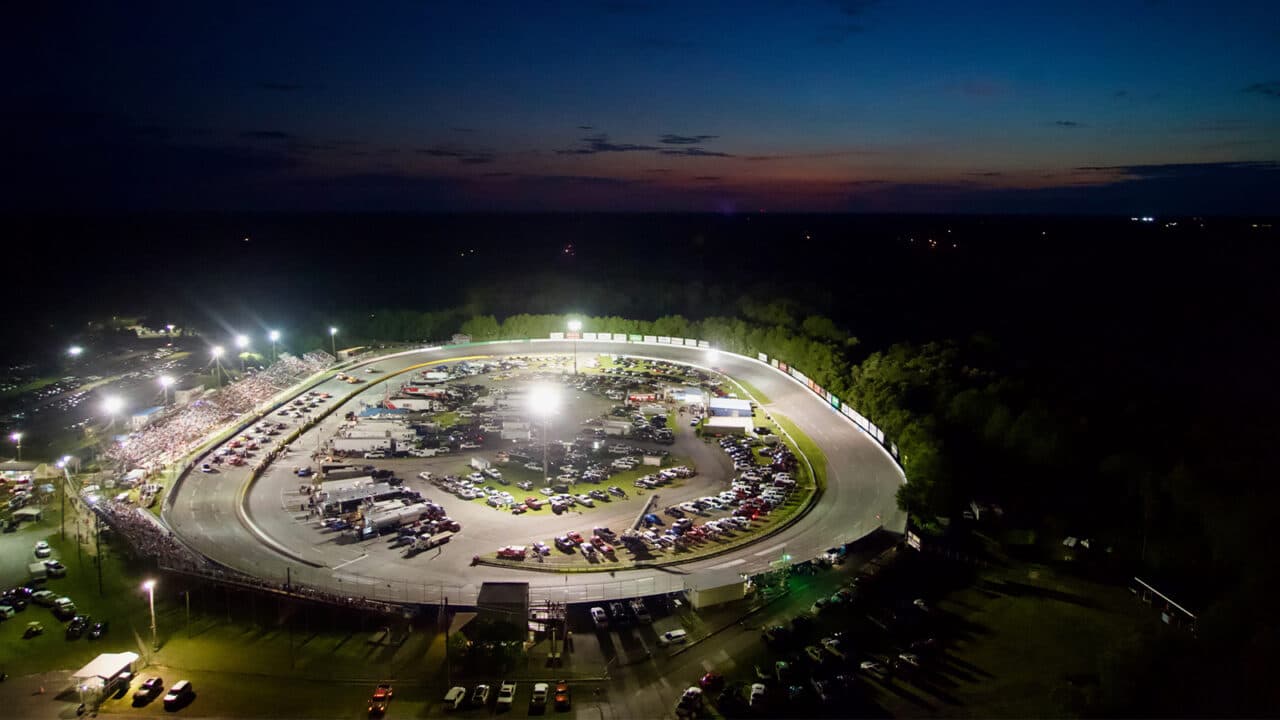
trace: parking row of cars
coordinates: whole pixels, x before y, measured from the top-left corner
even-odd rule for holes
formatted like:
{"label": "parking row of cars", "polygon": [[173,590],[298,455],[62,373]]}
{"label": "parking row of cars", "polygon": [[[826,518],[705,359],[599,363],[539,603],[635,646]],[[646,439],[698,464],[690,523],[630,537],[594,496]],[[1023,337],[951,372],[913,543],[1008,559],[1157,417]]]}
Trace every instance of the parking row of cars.
{"label": "parking row of cars", "polygon": [[[492,685],[485,683],[476,684],[469,693],[466,687],[458,686],[451,687],[444,696],[442,702],[447,710],[460,710],[464,708],[486,708],[492,699],[498,710],[510,710],[514,705],[518,692],[518,685],[515,681],[505,680],[498,684],[496,695]],[[544,712],[550,704],[562,711],[571,709],[571,692],[569,684],[561,679],[553,686],[545,682],[536,682],[532,684],[528,704],[529,714],[536,714]]]}

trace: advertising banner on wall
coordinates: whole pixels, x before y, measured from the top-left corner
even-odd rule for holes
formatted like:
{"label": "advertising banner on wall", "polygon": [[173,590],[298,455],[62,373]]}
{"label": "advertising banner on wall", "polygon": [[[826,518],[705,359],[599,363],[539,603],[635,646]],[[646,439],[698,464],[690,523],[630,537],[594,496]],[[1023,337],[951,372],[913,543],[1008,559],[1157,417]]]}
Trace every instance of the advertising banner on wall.
{"label": "advertising banner on wall", "polygon": [[757,353],[757,358],[760,362],[768,363],[768,356],[764,353]]}
{"label": "advertising banner on wall", "polygon": [[654,343],[658,340],[656,336],[648,335],[643,335],[643,341],[649,343]]}
{"label": "advertising banner on wall", "polygon": [[552,332],[550,335],[550,339],[555,340],[561,340],[565,339],[565,332]]}
{"label": "advertising banner on wall", "polygon": [[689,339],[687,338],[682,341],[685,346],[697,347],[698,343],[697,339]]}
{"label": "advertising banner on wall", "polygon": [[[597,333],[591,332],[589,333],[581,333],[581,338],[578,339],[587,340],[597,340]],[[576,334],[571,332],[567,334],[568,339],[575,339],[574,336]]]}
{"label": "advertising banner on wall", "polygon": [[828,393],[828,401],[832,407],[838,410],[842,409],[842,403],[839,398],[835,396]]}
{"label": "advertising banner on wall", "polygon": [[698,347],[706,349],[710,349],[711,345],[708,341],[698,341]]}
{"label": "advertising banner on wall", "polygon": [[658,343],[666,344],[670,344],[673,339],[669,336],[658,336],[657,339]]}
{"label": "advertising banner on wall", "polygon": [[630,335],[624,335],[622,339],[628,340],[631,342],[641,342],[645,340],[644,336],[637,334],[632,334]]}
{"label": "advertising banner on wall", "polygon": [[773,361],[775,367],[784,372],[789,372],[789,367],[785,362],[781,362],[776,360]]}
{"label": "advertising banner on wall", "polygon": [[613,333],[612,336],[613,341],[624,342],[628,340],[627,334],[623,333]]}

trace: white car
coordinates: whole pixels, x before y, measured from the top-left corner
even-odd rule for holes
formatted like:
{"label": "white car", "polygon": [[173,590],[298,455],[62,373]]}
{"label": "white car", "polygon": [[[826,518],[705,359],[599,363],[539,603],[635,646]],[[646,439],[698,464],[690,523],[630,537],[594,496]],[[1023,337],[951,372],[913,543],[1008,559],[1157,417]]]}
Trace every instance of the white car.
{"label": "white car", "polygon": [[763,683],[755,683],[751,685],[749,700],[749,707],[754,708],[758,708],[762,707],[765,701],[766,687]]}
{"label": "white car", "polygon": [[513,702],[516,689],[516,683],[504,680],[500,685],[498,696],[496,702],[499,709],[502,709],[504,706],[509,709]]}
{"label": "white car", "polygon": [[34,553],[37,558],[45,558],[50,557],[52,552],[51,547],[48,542],[42,540],[36,543],[34,549]]}
{"label": "white car", "polygon": [[687,632],[681,629],[664,632],[658,639],[658,644],[664,646],[683,643],[687,641]]}
{"label": "white car", "polygon": [[418,473],[418,477],[423,480],[430,481],[433,477],[432,473],[428,471],[423,471]]}
{"label": "white car", "polygon": [[594,507],[594,499],[585,494],[581,494],[574,496],[574,500],[580,504],[589,507]]}
{"label": "white car", "polygon": [[543,470],[543,466],[541,464],[532,462],[528,462],[523,466],[527,469],[535,471],[539,471]]}
{"label": "white car", "polygon": [[609,628],[608,616],[604,609],[600,607],[592,607],[590,610],[590,614],[593,622],[597,630],[605,630]]}

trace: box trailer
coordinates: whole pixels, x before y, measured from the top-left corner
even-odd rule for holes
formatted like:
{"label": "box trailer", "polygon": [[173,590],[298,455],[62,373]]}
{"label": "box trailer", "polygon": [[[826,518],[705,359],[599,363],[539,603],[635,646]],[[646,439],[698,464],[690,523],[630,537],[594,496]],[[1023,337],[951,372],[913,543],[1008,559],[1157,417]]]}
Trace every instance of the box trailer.
{"label": "box trailer", "polygon": [[380,451],[388,452],[392,450],[392,440],[386,437],[374,438],[361,438],[335,437],[332,442],[332,450],[337,451],[358,453]]}
{"label": "box trailer", "polygon": [[360,529],[360,536],[366,538],[385,532],[389,532],[404,525],[428,518],[431,512],[426,503],[418,503],[385,509],[376,508],[382,503],[377,503],[374,510],[365,514]]}

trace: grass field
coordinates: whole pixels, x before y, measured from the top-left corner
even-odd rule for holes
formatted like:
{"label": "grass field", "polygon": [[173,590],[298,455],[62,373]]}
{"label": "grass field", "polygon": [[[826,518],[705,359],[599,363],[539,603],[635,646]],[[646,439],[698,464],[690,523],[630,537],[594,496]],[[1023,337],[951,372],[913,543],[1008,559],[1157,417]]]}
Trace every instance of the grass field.
{"label": "grass field", "polygon": [[736,384],[748,394],[753,399],[760,405],[768,404],[772,401],[762,392],[749,383],[738,378],[732,378],[731,385]]}
{"label": "grass field", "polygon": [[1085,713],[1097,689],[1099,658],[1116,638],[1125,637],[1136,624],[1157,622],[1121,587],[1096,583],[1060,573],[1048,567],[1016,563],[979,572],[972,581],[935,599],[935,612],[945,652],[921,679],[898,681],[875,700],[895,717],[1069,717]]}

